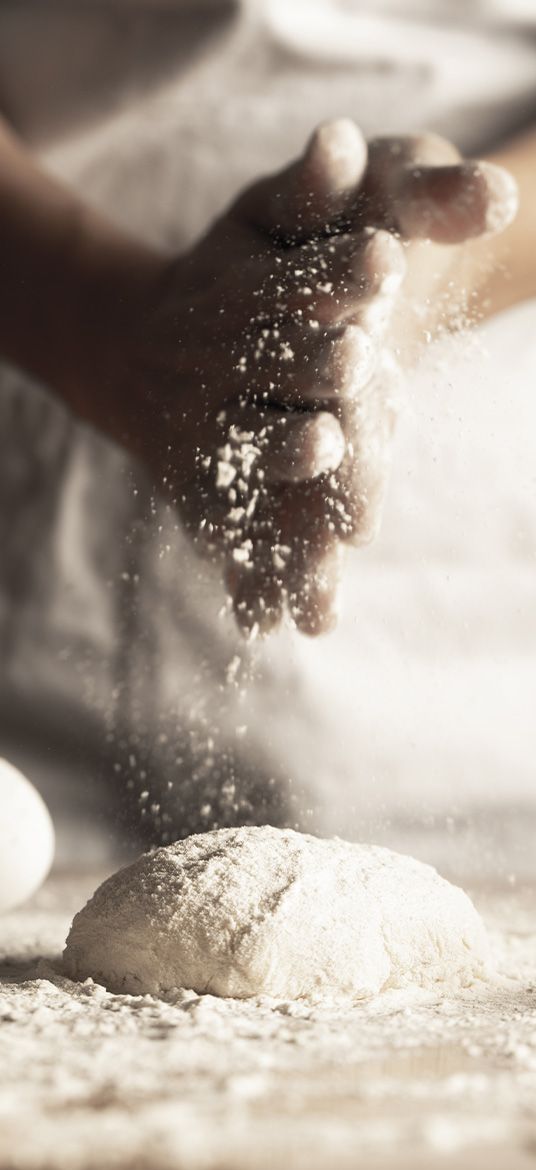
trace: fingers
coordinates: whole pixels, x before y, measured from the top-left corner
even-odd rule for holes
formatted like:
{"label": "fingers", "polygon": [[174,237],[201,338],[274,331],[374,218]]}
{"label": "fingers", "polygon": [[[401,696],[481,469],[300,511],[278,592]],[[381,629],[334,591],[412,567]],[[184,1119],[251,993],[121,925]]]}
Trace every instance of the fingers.
{"label": "fingers", "polygon": [[336,473],[328,478],[333,494],[332,514],[334,532],[344,541],[359,547],[375,539],[379,528],[390,469],[393,432],[401,400],[402,378],[399,368],[390,354],[383,354],[372,385],[368,388],[366,399],[343,405],[340,422],[346,437],[347,453]]}
{"label": "fingers", "polygon": [[[223,526],[227,570],[226,578],[238,624],[245,634],[270,632],[279,622],[286,607],[294,624],[303,632],[314,636],[331,629],[337,618],[337,596],[344,543],[365,544],[377,533],[388,476],[392,430],[397,407],[398,373],[385,358],[365,401],[346,402],[340,411],[346,442],[346,453],[336,470],[297,482],[291,460],[289,472],[277,464],[282,452],[275,446],[273,483],[264,469],[256,507],[238,504],[234,490],[228,505],[227,527]],[[316,416],[303,420],[307,429]],[[299,415],[291,424],[299,427]]]}
{"label": "fingers", "polygon": [[[266,320],[262,328],[250,338],[248,359],[244,358],[247,394],[257,403],[272,402],[296,406],[356,395],[371,377],[377,358],[380,339],[389,321],[405,270],[405,260],[401,243],[388,233],[371,231],[362,235],[349,253],[349,244],[342,239],[332,246],[332,264],[311,292],[307,310],[297,310],[284,273],[281,274],[281,293],[286,299],[275,306],[275,311],[288,313],[288,318],[273,324]],[[292,280],[303,274],[303,262],[293,260]]]}
{"label": "fingers", "polygon": [[459,160],[458,151],[449,142],[433,134],[425,134],[417,136],[395,137],[383,136],[373,139],[368,145],[368,165],[362,186],[356,194],[351,224],[358,226],[367,224],[393,231],[400,231],[397,219],[399,189],[401,178],[409,167],[418,167],[425,169],[438,166],[454,166]]}
{"label": "fingers", "polygon": [[[338,556],[326,513],[325,484],[344,458],[345,442],[339,422],[328,412],[297,414],[267,411],[260,426],[258,413],[252,409],[240,413],[240,428],[234,423],[226,429],[225,442],[218,450],[215,485],[220,498],[211,507],[212,525],[211,537],[226,560],[225,580],[239,628],[248,636],[267,633],[279,623],[286,603],[296,625],[311,633],[322,631],[334,625]],[[256,424],[256,431],[244,429],[247,423]]]}
{"label": "fingers", "polygon": [[[279,622],[286,606],[295,625],[305,633],[318,634],[334,626],[337,612],[337,588],[342,556],[337,550],[341,541],[359,544],[371,539],[377,529],[387,476],[389,443],[394,413],[387,359],[378,351],[382,374],[363,382],[362,337],[368,335],[361,326],[345,326],[316,354],[315,405],[332,398],[334,412],[322,409],[303,411],[261,408],[247,401],[229,406],[216,417],[216,433],[207,446],[218,454],[205,470],[212,483],[212,502],[207,487],[201,495],[205,512],[212,517],[205,531],[211,547],[221,552],[227,565],[226,579],[238,625],[247,635],[270,632]],[[384,232],[373,238],[371,275],[379,288],[393,283],[389,272],[390,238],[385,251]],[[360,311],[372,336],[380,327],[374,319],[385,292],[363,301]],[[306,353],[299,351],[297,367],[305,366]],[[361,391],[352,390],[352,378]],[[324,368],[318,366],[323,352]],[[332,390],[337,386],[339,402]]]}
{"label": "fingers", "polygon": [[367,150],[364,138],[354,122],[346,117],[321,125],[313,134],[303,155],[283,171],[256,184],[238,201],[236,211],[261,230],[269,233],[282,243],[288,245],[307,238],[344,216],[355,188],[361,180],[366,166]]}
{"label": "fingers", "polygon": [[310,636],[317,636],[330,631],[336,625],[339,615],[339,591],[341,580],[344,555],[344,548],[337,540],[326,534],[322,545],[301,544],[297,546],[287,574],[286,585],[288,612],[294,624],[301,632]]}
{"label": "fingers", "polygon": [[215,330],[204,342],[204,362],[218,369],[217,388],[219,402],[248,399],[261,406],[268,404],[302,405],[355,392],[372,376],[379,336],[388,321],[405,272],[406,263],[402,244],[388,232],[370,229],[355,237],[343,236],[272,255],[259,276],[257,260],[253,273],[247,273],[248,303],[257,307],[256,315],[249,314],[246,324],[236,321],[237,340],[225,345]]}
{"label": "fingers", "polygon": [[245,566],[229,565],[226,574],[226,584],[232,598],[234,612],[239,627],[246,636],[259,633],[265,635],[278,626],[286,609],[293,624],[303,632],[312,636],[327,632],[336,624],[338,613],[338,591],[342,569],[343,549],[340,543],[322,523],[303,534],[303,514],[294,511],[293,523],[287,526],[287,543],[277,522],[277,503],[271,518],[271,539],[256,542],[251,562]]}
{"label": "fingers", "polygon": [[224,561],[226,581],[239,627],[247,635],[271,632],[279,623],[286,608],[294,624],[303,632],[314,636],[332,628],[337,618],[337,596],[342,560],[341,546],[347,543],[361,545],[372,539],[378,528],[389,470],[391,437],[398,404],[400,376],[392,360],[384,355],[371,385],[355,400],[342,402],[337,419],[330,413],[267,411],[261,416],[255,407],[236,408],[218,416],[217,460],[204,467],[204,489],[199,492],[203,514],[201,534]]}
{"label": "fingers", "polygon": [[[262,412],[252,406],[235,406],[219,413],[218,417],[206,425],[203,448],[197,451],[195,475],[196,491],[186,498],[191,502],[186,512],[187,524],[200,552],[222,556],[229,564],[249,568],[259,560],[259,551],[277,544],[282,529],[280,512],[284,514],[286,506],[285,487],[312,483],[336,470],[344,457],[346,446],[340,422],[328,411],[308,412],[292,412],[274,409]],[[298,512],[292,514],[292,525],[289,529],[294,536],[296,522],[301,533],[304,517]]]}
{"label": "fingers", "polygon": [[505,227],[515,213],[516,187],[505,172],[486,163],[461,163],[455,148],[432,134],[404,140],[382,139],[371,144],[368,168],[359,133],[349,122],[318,130],[301,159],[282,174],[253,187],[236,208],[281,245],[243,265],[248,292],[258,311],[239,334],[239,348],[220,361],[220,384],[228,386],[225,408],[217,417],[214,441],[206,446],[217,455],[202,457],[202,519],[211,545],[223,553],[227,584],[239,626],[247,634],[270,631],[278,624],[285,609],[299,630],[312,635],[328,630],[336,621],[338,585],[344,544],[366,544],[377,533],[389,471],[392,433],[401,377],[386,349],[386,332],[405,271],[405,254],[414,255],[396,236],[452,244]]}
{"label": "fingers", "polygon": [[233,610],[237,624],[244,636],[249,637],[259,634],[264,637],[277,628],[282,619],[284,610],[284,594],[282,577],[273,566],[273,554],[267,545],[264,549],[258,549],[256,559],[247,570],[234,565],[228,566],[225,576],[226,587],[232,600]]}
{"label": "fingers", "polygon": [[369,164],[363,189],[356,202],[356,215],[366,215],[368,221],[398,232],[406,239],[427,239],[440,244],[457,244],[474,237],[503,230],[514,218],[517,208],[517,189],[514,181],[507,171],[488,162],[461,162],[456,147],[435,135],[425,134],[415,138],[378,138],[369,145]]}
{"label": "fingers", "polygon": [[344,456],[346,444],[340,424],[334,416],[327,412],[311,413],[285,413],[272,422],[268,420],[265,425],[266,441],[262,457],[265,478],[267,483],[297,483],[316,478],[334,471],[338,468]]}
{"label": "fingers", "polygon": [[232,486],[235,493],[255,481],[260,484],[295,483],[313,479],[336,470],[342,461],[345,451],[345,440],[340,424],[332,413],[325,411],[313,412],[296,412],[274,409],[259,411],[256,407],[237,407],[226,411],[225,431],[220,440],[215,468],[216,487],[226,489]]}
{"label": "fingers", "polygon": [[264,353],[249,378],[247,394],[250,400],[262,407],[268,404],[301,409],[306,406],[321,408],[328,403],[358,392],[360,386],[366,383],[371,375],[376,359],[376,346],[368,332],[361,327],[348,325],[327,329],[314,329],[307,322],[304,326],[279,330],[281,350]]}
{"label": "fingers", "polygon": [[391,174],[406,166],[417,165],[428,167],[454,165],[460,160],[460,153],[454,144],[441,136],[431,132],[425,132],[417,135],[399,136],[379,136],[371,140],[368,145],[368,160],[370,173],[374,175],[377,181],[383,182],[388,181]]}
{"label": "fingers", "polygon": [[365,232],[368,241],[363,253],[362,263],[366,276],[366,286],[370,291],[370,295],[360,304],[356,306],[357,312],[353,314],[353,320],[367,326],[370,331],[384,327],[391,314],[394,300],[398,294],[406,272],[406,262],[403,248],[398,240],[387,231],[369,229]]}
{"label": "fingers", "polygon": [[402,176],[397,194],[398,206],[396,217],[400,231],[408,238],[425,238],[441,244],[457,244],[473,237],[500,232],[513,220],[517,210],[518,201],[516,184],[508,172],[502,168],[485,162],[467,162],[454,166],[429,168],[409,167]]}
{"label": "fingers", "polygon": [[261,323],[287,320],[329,326],[351,318],[364,300],[369,299],[385,291],[384,285],[387,278],[398,277],[399,284],[405,270],[403,250],[399,242],[387,232],[369,229],[357,234],[344,234],[329,239],[312,241],[284,253],[277,254],[267,265],[256,292],[259,309],[257,320]]}

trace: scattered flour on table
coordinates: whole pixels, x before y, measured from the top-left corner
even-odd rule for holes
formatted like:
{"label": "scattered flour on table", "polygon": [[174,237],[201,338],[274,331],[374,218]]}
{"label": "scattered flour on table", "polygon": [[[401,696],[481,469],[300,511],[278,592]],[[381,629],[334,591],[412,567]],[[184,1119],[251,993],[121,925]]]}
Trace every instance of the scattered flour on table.
{"label": "scattered flour on table", "polygon": [[113,994],[91,980],[81,983],[63,977],[59,956],[73,912],[104,875],[55,874],[30,905],[2,917],[0,933],[0,1164],[14,1170],[131,1170],[133,1166],[162,1170],[212,1170],[227,1164],[237,1170],[270,1170],[279,1163],[294,1170],[353,1170],[362,1166],[444,1168],[446,1152],[460,1165],[523,1168],[533,1164],[528,1151],[536,1146],[536,937],[534,930],[535,887],[480,891],[477,897],[491,935],[496,976],[455,992],[449,984],[387,991],[352,1005],[264,999],[236,1000],[180,991],[171,999]]}
{"label": "scattered flour on table", "polygon": [[166,996],[177,988],[241,999],[260,995],[317,1001],[327,998],[358,1000],[391,988],[469,985],[486,974],[489,955],[486,931],[466,893],[442,879],[432,867],[384,848],[323,839],[269,827],[241,827],[197,835],[145,855],[104,882],[74,920],[64,954],[64,972],[73,979],[92,978],[114,992]]}

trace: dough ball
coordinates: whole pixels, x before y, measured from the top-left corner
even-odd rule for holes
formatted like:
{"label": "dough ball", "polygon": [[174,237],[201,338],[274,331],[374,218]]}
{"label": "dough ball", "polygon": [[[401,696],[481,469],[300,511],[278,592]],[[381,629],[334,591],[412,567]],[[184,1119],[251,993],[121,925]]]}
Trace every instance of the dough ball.
{"label": "dough ball", "polygon": [[54,832],[50,816],[41,796],[21,772],[5,760],[0,759],[0,912],[12,909],[25,901],[40,887],[50,868],[54,854]]}
{"label": "dough ball", "polygon": [[359,998],[407,985],[468,984],[485,972],[487,945],[483,924],[465,893],[441,878],[431,866],[379,847],[323,839],[270,827],[242,827],[197,835],[145,855],[104,882],[73,922],[64,953],[65,974],[75,979],[92,978],[112,991],[162,996],[179,987],[219,996],[243,998],[265,995],[282,999]]}

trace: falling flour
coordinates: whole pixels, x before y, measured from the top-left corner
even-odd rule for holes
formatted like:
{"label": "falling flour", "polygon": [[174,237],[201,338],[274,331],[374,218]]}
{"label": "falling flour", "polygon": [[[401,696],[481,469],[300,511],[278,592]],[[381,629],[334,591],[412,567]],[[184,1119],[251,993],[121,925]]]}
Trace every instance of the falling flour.
{"label": "falling flour", "polygon": [[483,924],[465,892],[443,880],[431,866],[379,847],[322,839],[270,827],[243,827],[197,835],[145,855],[104,882],[73,921],[64,953],[64,972],[73,979],[92,978],[114,992],[165,996],[179,987],[223,997],[244,998],[266,996],[317,1001],[324,998],[357,1000],[394,987],[466,986],[485,975],[489,948]]}

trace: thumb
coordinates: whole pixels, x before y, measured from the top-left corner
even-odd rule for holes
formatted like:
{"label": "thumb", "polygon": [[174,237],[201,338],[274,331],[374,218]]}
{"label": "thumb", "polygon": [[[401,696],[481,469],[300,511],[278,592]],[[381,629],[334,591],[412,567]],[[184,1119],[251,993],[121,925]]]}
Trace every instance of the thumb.
{"label": "thumb", "polygon": [[281,171],[260,181],[246,191],[239,201],[236,209],[255,226],[274,235],[285,244],[298,243],[346,217],[355,189],[362,179],[367,162],[367,147],[362,133],[352,119],[342,118],[321,125],[314,131],[302,156]]}

